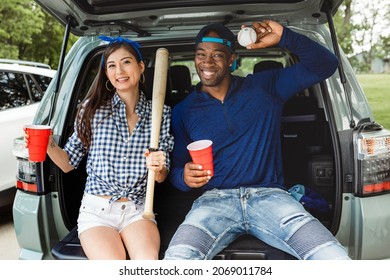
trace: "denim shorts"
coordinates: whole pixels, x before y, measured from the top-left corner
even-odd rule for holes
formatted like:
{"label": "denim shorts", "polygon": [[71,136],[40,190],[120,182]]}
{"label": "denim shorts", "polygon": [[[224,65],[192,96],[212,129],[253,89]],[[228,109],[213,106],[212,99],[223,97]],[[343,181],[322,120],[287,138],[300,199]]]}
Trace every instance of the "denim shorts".
{"label": "denim shorts", "polygon": [[85,193],[82,200],[79,212],[79,216],[77,221],[78,225],[78,236],[84,231],[93,227],[102,226],[110,227],[120,232],[127,226],[130,224],[143,219],[142,214],[143,216],[144,206],[142,205],[137,205],[132,201],[118,202],[114,202],[110,204],[108,199],[94,195]]}
{"label": "denim shorts", "polygon": [[239,236],[243,234],[251,234],[269,245],[284,251],[300,259],[349,259],[346,251],[328,229],[309,213],[305,210],[303,206],[291,196],[288,192],[278,188],[257,188],[241,187],[237,189],[214,189],[206,192],[194,202],[192,208],[174,235],[165,254],[164,259],[211,259]]}

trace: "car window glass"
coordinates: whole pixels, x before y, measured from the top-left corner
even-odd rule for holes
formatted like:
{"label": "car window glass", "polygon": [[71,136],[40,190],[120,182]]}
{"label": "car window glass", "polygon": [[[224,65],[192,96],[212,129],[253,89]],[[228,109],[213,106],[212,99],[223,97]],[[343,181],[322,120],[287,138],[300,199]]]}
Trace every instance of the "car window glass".
{"label": "car window glass", "polygon": [[181,60],[179,61],[173,61],[171,65],[171,66],[178,65],[184,65],[188,67],[190,71],[191,75],[191,80],[193,85],[194,85],[201,81],[200,80],[198,75],[196,71],[195,65],[193,59],[186,61]]}
{"label": "car window glass", "polygon": [[38,75],[32,75],[27,78],[31,91],[33,101],[36,102],[41,100],[49,84],[50,84],[51,78],[49,77]]}
{"label": "car window glass", "polygon": [[0,110],[22,106],[26,105],[31,103],[29,96],[27,87],[24,79],[23,74],[17,73],[8,72],[0,71]]}

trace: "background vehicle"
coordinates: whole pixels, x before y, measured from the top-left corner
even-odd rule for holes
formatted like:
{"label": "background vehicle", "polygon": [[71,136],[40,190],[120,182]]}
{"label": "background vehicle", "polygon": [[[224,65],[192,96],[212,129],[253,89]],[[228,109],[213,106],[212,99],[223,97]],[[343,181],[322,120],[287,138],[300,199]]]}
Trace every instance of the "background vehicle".
{"label": "background vehicle", "polygon": [[[77,107],[83,99],[99,67],[104,44],[95,36],[100,35],[116,36],[120,34],[140,43],[147,68],[146,75],[150,83],[156,49],[163,46],[170,51],[170,64],[166,103],[173,106],[187,95],[195,83],[190,77],[196,76],[192,64],[194,53],[194,38],[202,26],[212,22],[225,23],[236,35],[243,23],[247,24],[262,19],[273,19],[319,42],[335,52],[339,57],[341,63],[339,69],[332,77],[299,93],[286,104],[281,132],[284,168],[287,187],[299,183],[312,188],[328,201],[331,213],[311,212],[345,245],[352,259],[381,259],[390,257],[390,232],[387,227],[390,216],[390,132],[375,122],[368,103],[345,56],[338,49],[332,22],[332,16],[343,1],[315,1],[286,0],[275,3],[250,0],[200,1],[90,1],[72,0],[58,1],[41,0],[36,1],[67,26],[65,36],[71,31],[80,37],[59,66],[59,75],[49,87],[34,120],[35,124],[48,124],[53,128],[54,136],[60,146],[64,145],[72,130]],[[85,258],[79,243],[75,226],[86,177],[84,166],[65,175],[48,159],[43,163],[32,163],[25,157],[18,153],[18,189],[13,208],[16,234],[21,250],[20,259],[44,259],[48,258],[71,259]],[[186,193],[173,189],[167,181],[155,187],[155,209],[161,236],[161,258],[170,239],[194,200],[200,194],[196,190]],[[278,67],[286,67],[297,62],[297,58],[286,50],[275,47],[253,51],[237,47],[239,67],[234,74],[244,75],[269,69],[269,65],[264,68],[264,61],[278,62]],[[292,257],[249,236],[243,235],[217,255],[215,259],[291,259]],[[151,87],[149,82],[147,93],[150,99]]]}
{"label": "background vehicle", "polygon": [[0,206],[7,204],[12,202],[15,192],[15,174],[16,160],[12,152],[13,139],[23,134],[22,127],[27,124],[32,123],[34,117],[39,103],[43,96],[47,87],[54,76],[56,72],[47,65],[41,63],[6,59],[0,59],[0,129],[1,133],[0,142]]}

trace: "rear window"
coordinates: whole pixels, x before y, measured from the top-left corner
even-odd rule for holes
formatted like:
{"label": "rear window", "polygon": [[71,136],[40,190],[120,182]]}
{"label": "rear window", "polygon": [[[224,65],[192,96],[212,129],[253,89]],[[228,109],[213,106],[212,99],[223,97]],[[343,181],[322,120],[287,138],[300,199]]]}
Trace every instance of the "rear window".
{"label": "rear window", "polygon": [[27,87],[24,79],[24,75],[20,73],[16,73],[0,71],[0,110],[4,110],[7,109],[26,105],[31,103],[31,100],[29,96]]}
{"label": "rear window", "polygon": [[0,110],[3,110],[27,105],[41,100],[46,90],[52,79],[51,77],[42,76],[42,75],[27,74],[12,72],[0,71]]}
{"label": "rear window", "polygon": [[52,78],[40,75],[29,75],[27,80],[31,89],[32,98],[34,102],[40,101],[42,98],[44,94],[52,79]]}

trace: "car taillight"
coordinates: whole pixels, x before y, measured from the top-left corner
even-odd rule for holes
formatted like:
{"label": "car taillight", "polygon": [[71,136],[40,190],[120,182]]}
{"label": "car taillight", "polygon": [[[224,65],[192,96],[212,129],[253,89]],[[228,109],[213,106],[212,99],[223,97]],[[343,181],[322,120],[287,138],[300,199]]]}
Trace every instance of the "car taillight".
{"label": "car taillight", "polygon": [[14,139],[13,148],[13,153],[16,158],[17,163],[16,168],[16,188],[25,191],[39,194],[44,192],[43,185],[40,180],[41,174],[42,164],[29,161],[28,158],[28,151],[25,144],[24,140],[20,138]]}
{"label": "car taillight", "polygon": [[381,131],[363,132],[359,134],[357,140],[358,169],[359,175],[358,192],[362,195],[369,195],[387,192],[390,192],[390,131],[386,130],[379,130]]}

